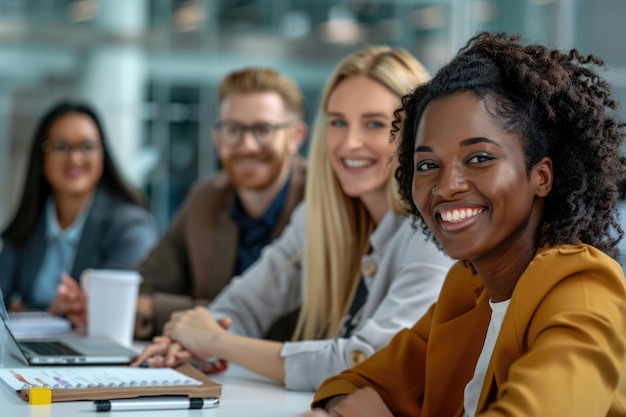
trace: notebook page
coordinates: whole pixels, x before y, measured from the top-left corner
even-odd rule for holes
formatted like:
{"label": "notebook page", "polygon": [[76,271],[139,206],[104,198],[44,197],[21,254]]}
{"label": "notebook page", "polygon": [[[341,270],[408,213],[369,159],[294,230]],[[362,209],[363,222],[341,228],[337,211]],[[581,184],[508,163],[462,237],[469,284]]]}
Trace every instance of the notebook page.
{"label": "notebook page", "polygon": [[191,378],[171,368],[143,368],[121,367],[55,367],[17,368],[0,369],[0,379],[14,390],[18,390],[36,387],[47,387],[57,389],[76,389],[92,387],[123,387],[156,386],[202,385],[201,381]]}
{"label": "notebook page", "polygon": [[8,313],[8,322],[13,334],[17,338],[32,336],[44,336],[51,335],[68,334],[72,332],[70,321],[61,317],[53,315],[47,312],[32,312],[12,312]]}

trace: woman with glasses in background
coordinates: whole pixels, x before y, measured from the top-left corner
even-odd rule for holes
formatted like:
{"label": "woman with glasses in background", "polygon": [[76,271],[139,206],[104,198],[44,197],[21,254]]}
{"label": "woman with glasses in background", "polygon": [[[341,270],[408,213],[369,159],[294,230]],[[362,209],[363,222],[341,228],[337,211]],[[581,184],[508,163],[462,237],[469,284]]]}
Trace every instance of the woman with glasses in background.
{"label": "woman with glasses in background", "polygon": [[57,104],[47,112],[38,125],[31,150],[22,198],[15,215],[2,234],[2,250],[0,254],[0,286],[10,310],[53,310],[57,286],[70,276],[78,279],[82,271],[88,268],[103,269],[132,269],[146,254],[157,238],[154,220],[138,197],[124,181],[118,172],[108,151],[102,126],[94,110],[84,103],[64,101]]}
{"label": "woman with glasses in background", "polygon": [[[428,80],[428,74],[417,60],[404,50],[385,47],[371,47],[352,54],[339,64],[326,85],[311,142],[305,202],[292,214],[290,223],[278,239],[264,249],[259,260],[227,286],[209,306],[175,313],[164,327],[164,336],[155,338],[134,364],[144,361],[150,366],[169,366],[191,357],[211,363],[210,358],[218,358],[235,363],[277,381],[294,390],[314,390],[326,377],[360,362],[385,345],[394,334],[421,316],[437,297],[451,261],[414,229],[396,193],[392,170],[396,145],[390,142],[391,123],[402,96]],[[298,308],[299,316],[292,340],[284,343],[259,339],[277,318]]]}

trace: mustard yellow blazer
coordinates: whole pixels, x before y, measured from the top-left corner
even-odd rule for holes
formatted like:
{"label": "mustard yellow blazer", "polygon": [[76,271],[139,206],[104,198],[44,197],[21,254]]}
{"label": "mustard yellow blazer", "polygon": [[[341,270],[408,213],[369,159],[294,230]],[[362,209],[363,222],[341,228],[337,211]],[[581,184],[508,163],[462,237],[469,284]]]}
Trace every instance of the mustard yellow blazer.
{"label": "mustard yellow blazer", "polygon": [[[516,285],[490,361],[477,409],[476,416],[571,417],[626,416],[626,285],[623,271],[617,262],[594,247],[582,244],[559,246],[539,251]],[[464,387],[472,377],[478,357],[482,349],[491,313],[487,295],[479,278],[458,262],[449,272],[438,301],[412,329],[402,331],[384,348],[359,365],[325,381],[317,391],[312,406],[321,406],[331,397],[352,392],[361,387],[370,386],[377,390],[394,415],[431,417],[462,416]]]}

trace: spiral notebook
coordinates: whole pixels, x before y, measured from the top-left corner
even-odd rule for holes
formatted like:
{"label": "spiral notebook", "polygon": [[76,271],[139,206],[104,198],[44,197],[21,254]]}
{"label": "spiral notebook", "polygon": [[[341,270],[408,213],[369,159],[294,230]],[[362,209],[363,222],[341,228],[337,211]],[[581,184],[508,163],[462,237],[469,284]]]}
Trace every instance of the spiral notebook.
{"label": "spiral notebook", "polygon": [[185,363],[175,368],[144,368],[99,366],[101,367],[80,367],[64,366],[13,368],[0,369],[0,378],[5,385],[19,394],[24,400],[28,401],[30,388],[50,388],[52,392],[52,402],[84,400],[99,400],[145,396],[176,395],[205,398],[219,398],[221,394],[221,386],[213,381],[189,363]]}

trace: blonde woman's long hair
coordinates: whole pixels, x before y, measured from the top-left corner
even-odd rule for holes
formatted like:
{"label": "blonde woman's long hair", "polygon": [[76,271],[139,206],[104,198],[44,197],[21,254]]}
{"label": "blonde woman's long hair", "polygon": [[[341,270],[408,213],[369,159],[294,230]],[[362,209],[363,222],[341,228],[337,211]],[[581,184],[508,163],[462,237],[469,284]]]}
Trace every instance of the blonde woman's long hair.
{"label": "blonde woman's long hair", "polygon": [[[349,77],[365,76],[383,85],[398,97],[398,107],[402,97],[412,91],[419,85],[428,81],[429,76],[426,70],[413,56],[403,49],[374,46],[359,51],[345,58],[333,72],[325,87],[315,123],[310,146],[306,195],[305,199],[307,208],[306,243],[304,250],[305,267],[304,276],[303,301],[293,340],[328,338],[335,337],[339,330],[342,318],[348,310],[361,276],[360,267],[362,257],[369,249],[369,238],[375,226],[374,222],[360,199],[347,196],[343,191],[331,167],[326,138],[327,120],[326,111],[330,94],[341,81]],[[397,187],[392,175],[390,175],[388,198],[390,206],[395,212],[406,212],[397,194]]]}

